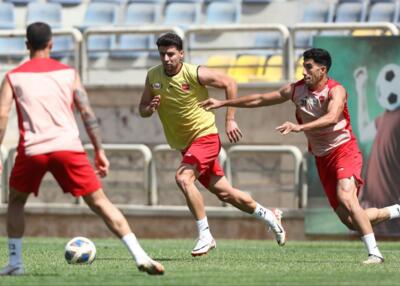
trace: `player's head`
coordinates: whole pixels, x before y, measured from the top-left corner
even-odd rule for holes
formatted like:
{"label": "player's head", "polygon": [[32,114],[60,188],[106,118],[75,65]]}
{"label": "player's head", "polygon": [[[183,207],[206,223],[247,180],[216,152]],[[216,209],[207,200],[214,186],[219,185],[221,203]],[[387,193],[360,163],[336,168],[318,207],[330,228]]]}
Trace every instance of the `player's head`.
{"label": "player's head", "polygon": [[182,39],[175,33],[167,33],[158,38],[156,43],[159,51],[160,59],[163,65],[165,72],[169,75],[173,75],[177,73],[180,69],[184,58],[183,43]]}
{"label": "player's head", "polygon": [[28,26],[26,30],[27,46],[27,47],[31,52],[43,50],[48,49],[46,48],[51,49],[52,43],[52,34],[50,26],[48,24],[41,22],[36,22],[29,25]]}
{"label": "player's head", "polygon": [[303,74],[304,80],[306,85],[313,87],[317,85],[320,81],[326,77],[332,63],[331,57],[328,51],[318,48],[311,48],[313,49],[306,50],[303,54]]}

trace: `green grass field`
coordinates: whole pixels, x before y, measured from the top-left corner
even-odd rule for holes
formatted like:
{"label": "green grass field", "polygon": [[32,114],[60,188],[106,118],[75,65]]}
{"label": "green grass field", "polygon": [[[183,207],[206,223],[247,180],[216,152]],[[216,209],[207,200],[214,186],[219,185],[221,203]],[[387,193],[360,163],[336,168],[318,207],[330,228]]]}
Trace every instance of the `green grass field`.
{"label": "green grass field", "polygon": [[[218,248],[207,256],[196,258],[190,257],[190,251],[194,241],[190,240],[141,240],[143,246],[153,257],[164,264],[167,273],[163,276],[153,277],[137,271],[134,263],[129,254],[117,239],[93,239],[97,247],[97,257],[92,265],[68,265],[63,258],[63,248],[68,239],[52,238],[29,238],[24,240],[24,261],[27,274],[19,277],[0,277],[0,285],[22,285],[27,286],[38,285],[108,285],[163,285],[180,286],[199,285],[203,286],[214,285],[222,286],[245,285],[364,285],[400,285],[400,243],[390,242],[380,242],[380,247],[387,261],[382,265],[362,265],[361,261],[366,258],[362,243],[357,241],[353,242],[303,242],[289,241],[285,247],[279,248],[274,241],[218,240]],[[0,238],[0,260],[1,266],[7,262],[6,238]]]}

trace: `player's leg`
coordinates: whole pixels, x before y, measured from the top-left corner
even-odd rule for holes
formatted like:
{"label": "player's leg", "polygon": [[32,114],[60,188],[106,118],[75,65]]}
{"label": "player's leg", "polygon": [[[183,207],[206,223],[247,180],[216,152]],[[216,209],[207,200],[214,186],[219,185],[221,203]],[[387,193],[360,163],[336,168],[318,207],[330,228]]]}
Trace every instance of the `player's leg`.
{"label": "player's leg", "polygon": [[24,233],[25,228],[24,207],[30,193],[19,192],[11,188],[10,190],[9,197],[7,213],[7,230],[8,238],[9,260],[8,264],[1,270],[0,275],[19,275],[24,273],[22,258],[22,237]]}
{"label": "player's leg", "polygon": [[96,214],[100,216],[111,231],[124,242],[128,249],[135,259],[139,270],[144,271],[150,274],[164,274],[164,267],[159,263],[151,259],[145,251],[141,247],[136,237],[132,232],[126,219],[117,207],[110,202],[110,201],[102,189],[88,194],[82,197],[88,205]]}
{"label": "player's leg", "polygon": [[10,188],[7,215],[7,231],[8,235],[9,263],[0,273],[0,275],[19,275],[24,273],[24,270],[22,258],[22,239],[25,228],[24,208],[30,193],[37,195],[40,183],[47,170],[48,159],[47,155],[26,156],[23,152],[19,152],[15,160],[15,163],[10,176],[9,184]]}
{"label": "player's leg", "polygon": [[[394,205],[382,208],[366,208],[365,211],[372,225],[374,225],[393,219],[399,218],[400,216],[400,206],[397,204]],[[344,219],[344,223],[349,226],[349,228],[353,229],[351,217],[345,214],[341,215]]]}
{"label": "player's leg", "polygon": [[[208,185],[208,189],[218,197],[221,201],[226,202],[247,213],[252,215],[261,220],[264,221],[275,234],[277,242],[281,247],[286,243],[286,233],[281,223],[282,212],[279,210],[271,210],[259,204],[248,194],[233,187],[228,181],[224,175],[222,177],[214,165],[214,168],[210,169],[211,173]],[[204,177],[205,175],[201,178],[203,185],[207,183]]]}
{"label": "player's leg", "polygon": [[[357,195],[357,184],[353,176],[352,178],[347,178],[339,179],[337,189],[337,196],[339,204],[342,208],[337,213],[340,218],[342,222],[345,222],[347,215],[351,218],[351,225],[362,235],[362,239],[367,249],[369,257],[364,263],[368,264],[375,263],[382,263],[384,260],[382,255],[376,243],[375,237],[373,232],[371,223],[365,210],[360,206]],[[350,226],[350,223],[345,223],[346,225]]]}
{"label": "player's leg", "polygon": [[185,197],[188,206],[191,212],[196,220],[201,220],[206,216],[204,206],[204,202],[203,197],[195,185],[195,181],[197,180],[198,174],[197,170],[195,165],[188,164],[182,163],[178,168],[175,175],[175,179],[178,186],[182,192]]}
{"label": "player's leg", "polygon": [[83,152],[74,152],[62,151],[51,153],[49,169],[57,181],[64,192],[68,192],[75,196],[82,196],[85,201],[92,210],[102,218],[110,230],[123,241],[134,258],[139,269],[150,274],[163,274],[164,270],[163,266],[149,257],[141,247],[135,236],[132,232],[125,217],[122,214],[109,200],[101,188],[101,184],[88,160],[87,155]]}
{"label": "player's leg", "polygon": [[195,180],[197,179],[198,173],[196,165],[192,164],[184,163],[185,157],[184,157],[183,161],[177,170],[175,177],[176,182],[180,189],[184,195],[188,206],[196,221],[198,232],[198,238],[196,243],[191,253],[193,257],[194,256],[199,256],[207,254],[212,249],[216,248],[216,243],[211,233],[210,228],[208,224],[208,220],[205,211],[204,202],[203,197],[195,185]]}

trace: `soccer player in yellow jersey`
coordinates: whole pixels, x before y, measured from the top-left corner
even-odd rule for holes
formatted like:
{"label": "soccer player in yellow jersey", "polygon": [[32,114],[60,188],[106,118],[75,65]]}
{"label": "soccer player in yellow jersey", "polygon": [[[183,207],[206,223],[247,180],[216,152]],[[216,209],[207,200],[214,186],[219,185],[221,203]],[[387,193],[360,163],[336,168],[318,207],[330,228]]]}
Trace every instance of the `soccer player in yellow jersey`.
{"label": "soccer player in yellow jersey", "polygon": [[[184,53],[182,39],[177,35],[170,32],[161,36],[157,41],[161,64],[151,68],[148,72],[144,89],[139,108],[142,117],[150,117],[156,110],[161,120],[167,140],[171,148],[179,150],[182,154],[183,158],[180,165],[177,169],[175,177],[177,184],[185,196],[189,208],[196,220],[199,233],[197,243],[191,252],[192,256],[201,256],[217,246],[211,234],[206,215],[202,196],[194,184],[197,179],[211,192],[217,196],[220,200],[231,204],[239,209],[265,221],[275,234],[277,242],[281,246],[285,244],[286,234],[281,224],[281,210],[272,211],[260,205],[247,194],[231,186],[218,162],[218,155],[221,148],[221,143],[215,123],[215,117],[213,113],[199,107],[199,103],[208,98],[207,86],[224,89],[228,100],[237,97],[237,86],[234,80],[224,74],[199,66],[183,62]],[[230,142],[235,143],[243,136],[234,118],[235,109],[229,108],[226,115],[226,132]]]}

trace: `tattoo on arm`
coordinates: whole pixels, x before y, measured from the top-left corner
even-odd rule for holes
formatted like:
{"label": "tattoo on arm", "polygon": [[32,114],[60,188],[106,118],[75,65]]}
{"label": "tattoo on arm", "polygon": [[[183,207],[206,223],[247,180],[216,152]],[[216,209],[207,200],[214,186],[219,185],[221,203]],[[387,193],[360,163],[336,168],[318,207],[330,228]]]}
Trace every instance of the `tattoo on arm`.
{"label": "tattoo on arm", "polygon": [[87,133],[95,149],[96,150],[101,149],[101,139],[100,128],[96,117],[90,105],[89,99],[85,90],[80,88],[75,90],[74,102],[76,106],[79,111]]}

